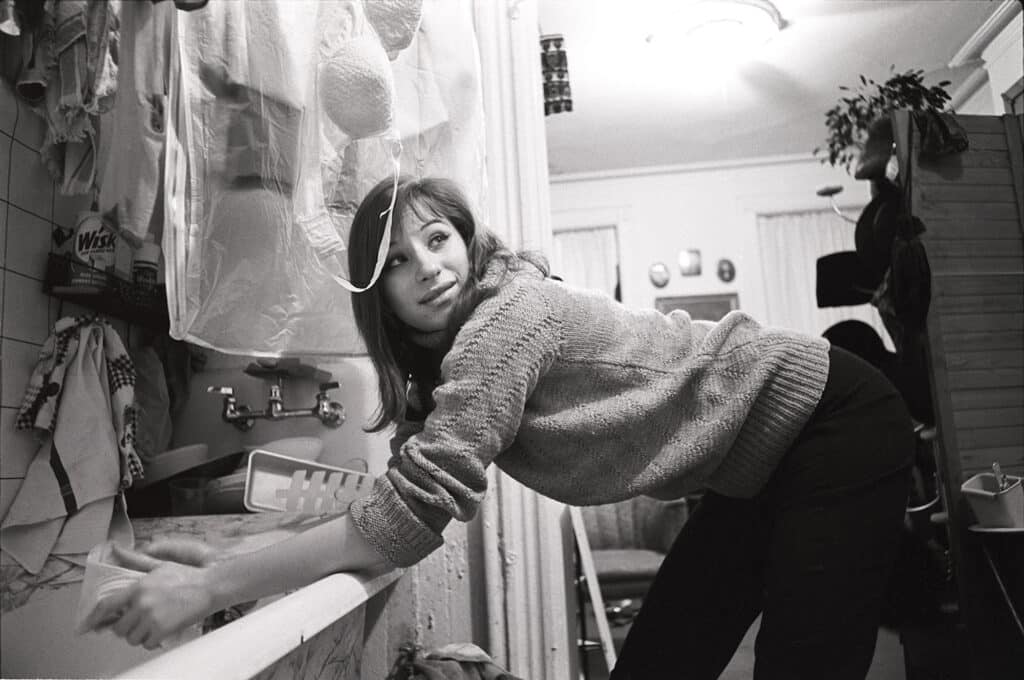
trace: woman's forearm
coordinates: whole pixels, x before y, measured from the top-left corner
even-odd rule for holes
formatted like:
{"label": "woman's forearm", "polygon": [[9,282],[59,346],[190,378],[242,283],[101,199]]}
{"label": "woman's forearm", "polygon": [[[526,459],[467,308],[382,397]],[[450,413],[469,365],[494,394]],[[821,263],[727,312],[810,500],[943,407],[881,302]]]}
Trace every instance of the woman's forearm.
{"label": "woman's forearm", "polygon": [[365,540],[356,528],[349,515],[345,514],[308,529],[293,537],[259,550],[230,557],[214,563],[208,568],[206,576],[215,611],[238,603],[252,600],[305,586],[329,574],[344,571],[359,571],[386,565],[387,561]]}

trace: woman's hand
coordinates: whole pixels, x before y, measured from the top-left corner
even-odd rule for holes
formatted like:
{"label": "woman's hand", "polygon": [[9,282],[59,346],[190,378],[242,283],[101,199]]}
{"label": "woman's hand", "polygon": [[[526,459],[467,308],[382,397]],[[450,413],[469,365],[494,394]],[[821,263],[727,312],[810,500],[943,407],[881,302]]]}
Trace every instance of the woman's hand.
{"label": "woman's hand", "polygon": [[[103,600],[89,616],[83,627],[88,630],[109,622],[109,629],[132,645],[142,645],[151,650],[159,646],[164,639],[200,621],[216,609],[209,579],[209,565],[216,560],[216,551],[195,541],[166,541],[150,546],[145,554],[114,545],[114,555],[125,568],[148,572],[136,584]],[[153,555],[159,554],[176,561],[164,561]]]}

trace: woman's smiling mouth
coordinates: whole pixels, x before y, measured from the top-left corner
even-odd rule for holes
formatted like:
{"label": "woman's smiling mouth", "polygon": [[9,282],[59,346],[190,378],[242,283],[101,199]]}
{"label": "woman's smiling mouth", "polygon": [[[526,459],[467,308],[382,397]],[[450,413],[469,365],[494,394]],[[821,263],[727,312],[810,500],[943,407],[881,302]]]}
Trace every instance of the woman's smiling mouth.
{"label": "woman's smiling mouth", "polygon": [[450,291],[454,289],[456,282],[453,281],[448,283],[437,286],[429,291],[429,292],[419,300],[420,304],[428,304],[441,302],[449,296],[445,295]]}

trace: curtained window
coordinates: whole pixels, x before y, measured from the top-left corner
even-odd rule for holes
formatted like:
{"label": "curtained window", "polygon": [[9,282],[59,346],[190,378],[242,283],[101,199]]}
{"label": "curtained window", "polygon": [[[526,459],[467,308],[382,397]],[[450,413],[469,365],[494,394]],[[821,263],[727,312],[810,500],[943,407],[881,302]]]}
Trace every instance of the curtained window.
{"label": "curtained window", "polygon": [[853,224],[847,222],[830,210],[758,215],[757,226],[766,302],[765,324],[789,328],[818,336],[835,323],[851,319],[861,320],[875,328],[887,348],[892,352],[894,347],[875,308],[870,304],[841,307],[818,308],[816,300],[816,262],[820,256],[840,251],[855,249]]}
{"label": "curtained window", "polygon": [[553,235],[553,244],[551,262],[551,273],[560,277],[567,283],[578,288],[596,289],[615,298],[618,281],[618,252],[615,226],[598,227],[557,231]]}

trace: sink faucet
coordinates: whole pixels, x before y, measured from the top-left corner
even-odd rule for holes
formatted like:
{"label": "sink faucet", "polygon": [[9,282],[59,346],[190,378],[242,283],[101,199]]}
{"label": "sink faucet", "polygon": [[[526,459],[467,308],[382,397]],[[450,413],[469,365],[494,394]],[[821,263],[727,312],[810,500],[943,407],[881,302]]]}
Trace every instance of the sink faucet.
{"label": "sink faucet", "polygon": [[218,393],[224,396],[222,415],[224,421],[232,424],[241,431],[247,431],[253,428],[256,419],[265,419],[273,421],[299,417],[316,417],[326,426],[333,429],[341,426],[345,420],[345,410],[340,402],[330,400],[328,390],[339,388],[338,382],[321,383],[315,398],[317,402],[310,408],[286,409],[284,406],[281,385],[282,377],[278,376],[275,384],[271,385],[267,406],[264,410],[256,411],[245,405],[239,405],[234,395],[233,388],[225,386],[211,386],[207,388],[208,393]]}

